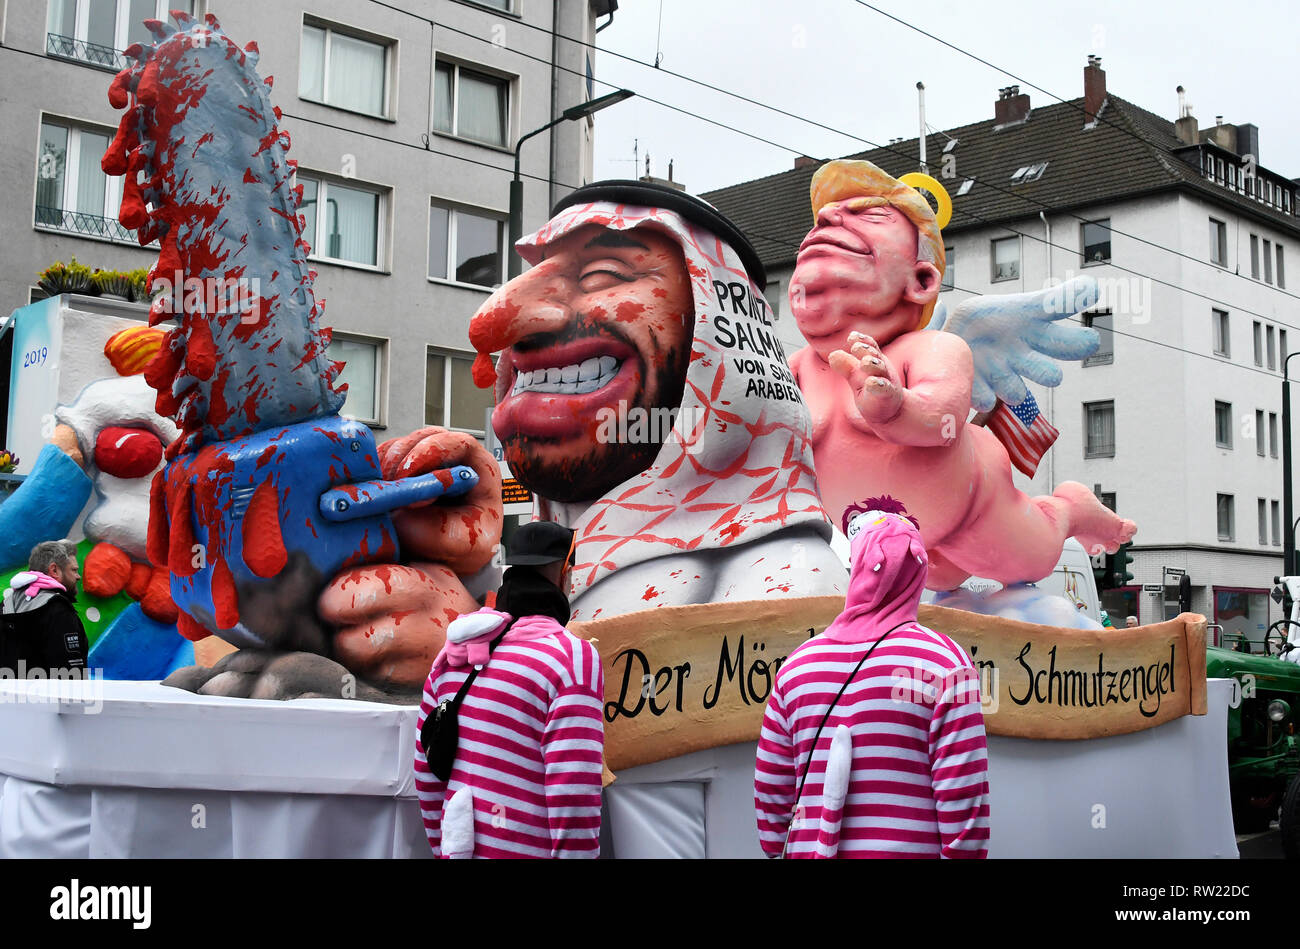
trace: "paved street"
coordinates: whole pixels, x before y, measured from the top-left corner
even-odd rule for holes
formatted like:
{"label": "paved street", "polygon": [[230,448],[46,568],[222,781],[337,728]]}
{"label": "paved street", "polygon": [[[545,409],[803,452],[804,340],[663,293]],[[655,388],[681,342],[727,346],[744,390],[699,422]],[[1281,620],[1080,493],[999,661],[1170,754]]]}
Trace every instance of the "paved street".
{"label": "paved street", "polygon": [[1275,821],[1268,831],[1252,834],[1237,835],[1237,841],[1241,859],[1283,859],[1284,855],[1282,849],[1280,832]]}

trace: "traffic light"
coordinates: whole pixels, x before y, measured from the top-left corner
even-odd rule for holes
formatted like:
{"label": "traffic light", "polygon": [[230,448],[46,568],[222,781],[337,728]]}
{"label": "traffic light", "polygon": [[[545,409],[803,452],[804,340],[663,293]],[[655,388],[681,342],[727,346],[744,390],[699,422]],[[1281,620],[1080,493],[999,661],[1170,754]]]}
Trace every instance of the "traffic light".
{"label": "traffic light", "polygon": [[1103,553],[1090,556],[1096,587],[1098,591],[1109,589],[1111,585],[1111,556]]}
{"label": "traffic light", "polygon": [[1114,586],[1126,586],[1134,579],[1134,575],[1128,568],[1134,562],[1131,552],[1132,543],[1126,543],[1121,545],[1113,556]]}

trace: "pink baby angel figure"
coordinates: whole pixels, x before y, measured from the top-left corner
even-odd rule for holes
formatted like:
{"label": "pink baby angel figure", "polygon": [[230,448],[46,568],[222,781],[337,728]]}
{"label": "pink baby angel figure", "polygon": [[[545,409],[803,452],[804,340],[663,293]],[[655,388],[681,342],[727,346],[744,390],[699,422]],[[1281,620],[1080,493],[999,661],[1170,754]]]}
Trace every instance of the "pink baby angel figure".
{"label": "pink baby angel figure", "polygon": [[1108,509],[1082,483],[1064,482],[1049,496],[1029,497],[1014,486],[1009,451],[994,431],[970,420],[973,406],[984,419],[1013,405],[1023,421],[1032,422],[1037,410],[1021,376],[1051,387],[1060,383],[1061,371],[1050,359],[1080,359],[1098,348],[1096,331],[1055,322],[1096,303],[1096,282],[1082,277],[1052,290],[1008,296],[980,296],[958,306],[941,331],[925,331],[935,310],[945,259],[939,221],[921,193],[865,161],[839,160],[823,165],[812,179],[811,193],[815,224],[800,247],[790,289],[791,309],[809,346],[794,354],[790,364],[812,413],[814,458],[823,502],[834,521],[867,497],[891,496],[901,500],[918,521],[931,561],[929,588],[951,590],[972,574],[1008,583],[1037,581],[1052,572],[1067,537],[1075,536],[1089,553],[1112,552],[1134,535],[1136,526]]}

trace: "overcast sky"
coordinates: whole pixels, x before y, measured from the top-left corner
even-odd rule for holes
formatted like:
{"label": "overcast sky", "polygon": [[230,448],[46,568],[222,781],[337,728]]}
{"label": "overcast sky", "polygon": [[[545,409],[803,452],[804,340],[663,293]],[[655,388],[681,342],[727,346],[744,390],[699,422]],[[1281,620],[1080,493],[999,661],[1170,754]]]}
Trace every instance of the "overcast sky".
{"label": "overcast sky", "polygon": [[[854,135],[878,144],[918,134],[916,81],[926,83],[926,123],[940,130],[992,118],[997,89],[1018,81],[851,0],[622,0],[613,25],[598,35],[597,79],[633,89],[639,96],[597,115],[594,174],[599,178],[640,176],[648,150],[654,175],[666,178],[668,159],[674,159],[674,178],[698,193],[789,169],[797,152],[827,158],[867,149]],[[1101,55],[1109,91],[1172,120],[1177,117],[1176,86],[1183,85],[1203,129],[1220,113],[1230,123],[1252,122],[1260,128],[1260,164],[1289,177],[1300,176],[1300,131],[1295,120],[1296,11],[1285,2],[1202,0],[1052,2],[1017,0],[909,3],[873,0],[873,5],[1018,76],[1034,107],[1081,96],[1087,54]],[[657,37],[662,67],[814,120],[847,136],[778,115],[611,54],[654,63]],[[646,96],[779,143],[773,146],[652,103]],[[641,160],[634,173],[633,141],[639,144]]]}

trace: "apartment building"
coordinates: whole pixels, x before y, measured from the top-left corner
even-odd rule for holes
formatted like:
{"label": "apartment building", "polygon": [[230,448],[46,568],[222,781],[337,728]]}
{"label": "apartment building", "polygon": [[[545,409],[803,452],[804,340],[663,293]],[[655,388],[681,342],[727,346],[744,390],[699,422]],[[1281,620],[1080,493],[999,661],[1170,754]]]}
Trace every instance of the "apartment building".
{"label": "apartment building", "polygon": [[[1037,495],[1066,479],[1092,487],[1107,504],[1138,523],[1131,584],[1102,596],[1112,614],[1151,622],[1177,608],[1169,599],[1183,573],[1191,579],[1193,609],[1258,641],[1281,612],[1268,598],[1273,576],[1282,572],[1281,392],[1284,361],[1300,344],[1300,307],[1286,271],[1300,253],[1297,183],[1262,164],[1259,129],[1248,123],[1200,128],[1179,95],[1179,118],[1169,120],[1108,92],[1100,60],[1089,57],[1080,99],[1034,107],[1016,86],[999,91],[991,118],[926,136],[926,168],[948,188],[954,215],[945,231],[947,262],[942,298],[950,309],[972,295],[1034,291],[1086,272],[1098,280],[1102,298],[1082,319],[1100,331],[1103,346],[1085,362],[1067,365],[1059,388],[1029,387],[1060,436],[1032,480],[1016,475],[1021,488]],[[791,351],[803,345],[786,300],[797,247],[810,227],[809,182],[820,161],[801,157],[789,171],[704,194],[750,235],[769,270],[769,289],[782,339]],[[897,176],[918,169],[921,159],[918,138],[849,156],[868,159]]]}

